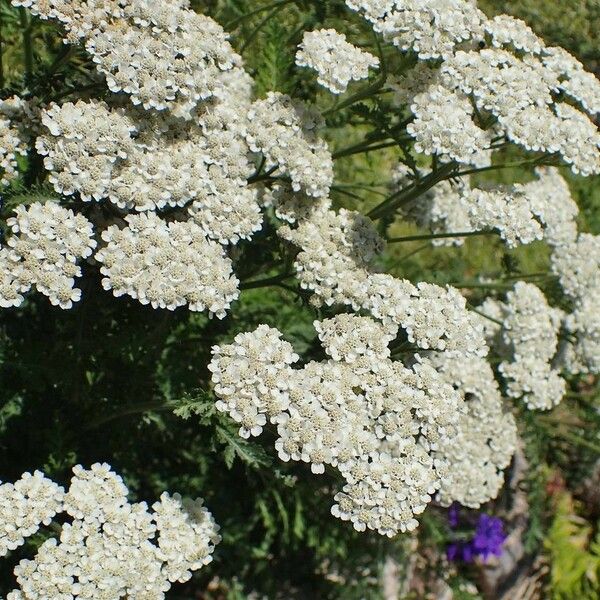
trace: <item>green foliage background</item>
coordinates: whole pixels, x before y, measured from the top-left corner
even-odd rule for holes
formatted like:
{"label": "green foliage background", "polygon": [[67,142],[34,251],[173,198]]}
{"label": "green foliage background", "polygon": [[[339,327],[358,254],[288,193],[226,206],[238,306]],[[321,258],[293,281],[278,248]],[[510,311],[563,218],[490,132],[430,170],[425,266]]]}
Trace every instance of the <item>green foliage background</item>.
{"label": "green foliage background", "polygon": [[[375,534],[359,534],[329,515],[330,497],[338,482],[312,476],[306,465],[280,463],[275,454],[272,435],[248,443],[237,436],[237,427],[214,410],[207,369],[211,346],[264,322],[281,330],[301,354],[319,357],[312,321],[316,316],[299,290],[274,287],[245,290],[229,316],[221,322],[185,312],[156,311],[124,298],[117,299],[99,289],[97,270],[87,269],[82,284],[84,301],[69,312],[51,307],[45,298],[32,295],[22,309],[0,311],[0,479],[11,482],[24,471],[41,468],[53,479],[67,483],[72,465],[106,461],[125,477],[134,498],[152,500],[165,489],[204,498],[224,533],[213,563],[168,597],[242,600],[254,591],[269,598],[380,599],[380,573],[385,557],[392,556],[403,569],[410,552],[410,539],[383,540]],[[585,569],[575,577],[564,561],[577,560],[568,552],[573,536],[558,521],[567,509],[561,506],[554,517],[544,492],[548,471],[561,470],[570,486],[576,488],[598,456],[598,396],[590,381],[576,381],[573,394],[557,411],[542,418],[523,416],[523,434],[533,467],[527,482],[531,510],[528,549],[536,553],[544,548],[555,565],[553,598],[567,600],[599,597],[600,589]],[[324,108],[334,103],[331,97],[319,90],[310,74],[294,67],[294,50],[305,29],[334,26],[356,41],[372,42],[369,30],[338,2],[312,0],[274,4],[272,9],[244,18],[262,4],[252,0],[212,0],[193,4],[235,33],[234,40],[255,78],[259,96],[273,89],[316,101]],[[442,249],[416,242],[397,245],[384,266],[394,275],[441,283],[468,282],[481,273],[497,279],[547,271],[547,255],[541,244],[510,252],[486,239],[469,239],[463,248]],[[1,2],[3,95],[35,88],[47,99],[89,84],[85,55],[76,49],[66,58],[55,26],[33,20],[34,68],[30,81],[25,81],[21,39],[23,14]],[[600,4],[597,0],[523,0],[505,1],[487,0],[481,5],[491,14],[505,11],[526,19],[548,42],[565,46],[581,58],[590,70],[598,69]],[[338,206],[363,207],[376,204],[385,192],[396,153],[395,149],[347,157],[336,163],[338,184],[332,195]],[[272,243],[273,231],[268,225],[250,244],[241,244],[235,258],[238,275],[246,281],[276,273],[275,264],[290,260]],[[363,138],[366,130],[383,119],[376,103],[362,103],[328,118],[331,145],[337,150]],[[581,229],[600,234],[600,183],[572,179],[574,193],[582,209]],[[443,548],[446,537],[443,514],[432,508],[419,531],[421,546]],[[45,534],[41,534],[0,564],[0,594],[11,590],[12,568],[21,557],[30,556]],[[5,220],[12,205],[33,198],[19,183],[8,190],[0,217]],[[35,183],[38,195],[53,195],[43,182],[35,182],[35,165],[29,163],[23,184]],[[577,548],[597,560],[599,544],[587,544],[597,523],[588,521],[589,536]],[[529,179],[530,171],[505,172],[502,177]],[[533,279],[553,297],[551,279]],[[396,233],[417,232],[412,225],[394,224]],[[359,178],[365,188],[346,187]],[[471,298],[475,302],[482,293],[474,288]]]}

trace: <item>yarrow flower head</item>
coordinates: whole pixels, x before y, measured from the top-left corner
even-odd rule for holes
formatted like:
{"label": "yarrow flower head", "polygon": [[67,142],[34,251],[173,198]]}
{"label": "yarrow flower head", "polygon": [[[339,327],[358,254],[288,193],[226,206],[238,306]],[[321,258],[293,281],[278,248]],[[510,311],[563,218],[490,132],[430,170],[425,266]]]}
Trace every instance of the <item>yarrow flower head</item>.
{"label": "yarrow flower head", "polygon": [[37,106],[35,102],[21,99],[17,95],[0,101],[0,185],[6,186],[18,176],[18,157],[26,156],[30,141],[37,128]]}
{"label": "yarrow flower head", "polygon": [[64,496],[64,489],[47,478],[39,470],[32,473],[24,473],[16,483],[0,483],[0,556],[4,556],[9,552],[24,544],[26,538],[37,532],[42,525],[48,525],[57,513],[62,511],[62,504]]}
{"label": "yarrow flower head", "polygon": [[[302,461],[310,464],[313,474],[323,473],[327,465],[338,470],[346,483],[335,496],[331,514],[352,523],[359,532],[369,528],[388,536],[417,527],[416,516],[421,513],[441,486],[446,486],[446,493],[462,497],[461,487],[449,487],[447,482],[452,455],[447,452],[452,440],[459,432],[460,416],[466,409],[463,395],[443,379],[431,364],[423,360],[410,367],[391,361],[388,345],[397,333],[396,325],[379,323],[370,317],[342,314],[314,324],[329,359],[322,362],[310,362],[300,369],[292,368],[298,358],[288,343],[281,340],[279,332],[263,325],[253,332],[237,335],[233,344],[214,347],[211,367],[218,409],[228,412],[241,425],[240,436],[259,435],[268,418],[277,428],[276,450],[283,461]],[[473,421],[486,415],[485,432],[474,452],[488,451],[481,457],[482,465],[489,461],[490,467],[483,474],[471,476],[470,485],[492,475],[495,483],[478,483],[482,489],[471,493],[471,503],[483,502],[497,493],[501,479],[498,472],[506,466],[512,454],[511,440],[514,424],[504,415],[497,395],[483,398],[488,410],[473,408]],[[503,428],[502,443],[494,441],[492,433]]]}
{"label": "yarrow flower head", "polygon": [[48,525],[57,513],[65,512],[72,520],[63,524],[59,538],[51,538],[42,543],[33,559],[24,559],[14,568],[18,587],[7,595],[7,600],[33,600],[37,598],[134,598],[149,597],[162,599],[173,583],[187,581],[194,572],[211,561],[215,545],[219,543],[218,527],[200,499],[193,500],[163,493],[150,512],[145,502],[130,504],[127,499],[128,490],[120,476],[113,472],[109,465],[96,463],[88,471],[79,465],[73,469],[74,474],[68,493],[38,472],[33,475],[27,474],[13,486],[6,484],[0,487],[0,494],[4,494],[5,520],[0,532],[0,550],[13,549],[24,542],[21,538],[34,534],[40,523]]}
{"label": "yarrow flower head", "polygon": [[147,0],[134,0],[125,3],[114,0],[105,0],[90,7],[88,0],[52,0],[48,1],[28,0],[14,0],[12,5],[29,7],[33,13],[45,19],[56,19],[62,23],[67,32],[66,40],[73,42],[82,40],[100,73],[105,76],[108,87],[112,92],[123,92],[129,96],[134,105],[139,105],[146,109],[165,110],[187,118],[199,103],[218,94],[221,86],[220,75],[241,64],[241,59],[233,50],[222,27],[211,18],[197,13],[189,8],[188,2],[179,0],[166,6]]}
{"label": "yarrow flower head", "polygon": [[371,54],[361,50],[346,41],[346,36],[332,29],[325,29],[304,33],[303,40],[296,55],[296,65],[314,69],[318,74],[318,82],[336,95],[345,92],[350,81],[355,81],[367,78],[369,68],[376,68],[379,64],[379,59]]}
{"label": "yarrow flower head", "polygon": [[270,169],[276,167],[291,178],[293,191],[303,191],[310,196],[319,197],[327,196],[333,179],[333,161],[326,142],[318,137],[317,132],[324,122],[317,110],[278,92],[269,92],[266,99],[256,101],[249,110],[246,133],[246,139],[252,151],[262,153],[266,160],[265,168]]}
{"label": "yarrow flower head", "polygon": [[[496,351],[505,359],[498,367],[507,384],[507,392],[510,397],[523,399],[528,408],[547,410],[560,403],[566,390],[566,382],[553,364],[558,348],[558,335],[564,315],[562,311],[549,306],[542,291],[532,284],[521,281],[517,283],[512,291],[508,292],[506,302],[495,304],[496,315],[503,321],[500,330],[502,339],[496,341]],[[484,307],[482,312],[487,315],[490,309]]]}
{"label": "yarrow flower head", "polygon": [[125,219],[127,226],[122,229],[117,225],[112,225],[101,234],[106,246],[97,252],[95,258],[102,264],[101,273],[105,276],[102,282],[105,289],[112,289],[115,296],[129,295],[142,303],[171,310],[184,305],[193,311],[208,311],[211,316],[224,317],[232,301],[239,297],[238,281],[232,272],[232,264],[221,245],[206,238],[201,228],[193,222],[166,222],[153,213],[139,215],[128,215]]}
{"label": "yarrow flower head", "polygon": [[367,20],[372,22],[374,30],[382,34],[402,50],[414,50],[421,59],[430,59],[445,58],[452,54],[455,47],[469,40],[482,38],[485,15],[478,9],[474,0],[346,0],[346,4],[352,9],[362,12]]}
{"label": "yarrow flower head", "polygon": [[33,203],[27,207],[23,205],[17,207],[15,216],[8,219],[7,224],[14,234],[7,240],[8,247],[0,249],[0,307],[19,306],[24,300],[24,294],[33,287],[49,298],[51,303],[64,309],[70,309],[81,297],[81,290],[75,287],[75,278],[82,274],[77,261],[90,257],[96,245],[93,235],[93,226],[84,216],[67,209],[52,201]]}

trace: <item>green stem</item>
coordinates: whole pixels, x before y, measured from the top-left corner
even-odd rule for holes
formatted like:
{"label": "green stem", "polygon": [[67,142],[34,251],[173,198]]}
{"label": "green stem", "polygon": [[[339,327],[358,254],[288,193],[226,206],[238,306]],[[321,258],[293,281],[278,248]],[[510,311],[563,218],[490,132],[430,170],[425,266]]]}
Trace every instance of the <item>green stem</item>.
{"label": "green stem", "polygon": [[362,144],[351,147],[333,154],[332,157],[335,160],[344,157],[358,154],[365,153],[399,145],[397,140],[376,145],[370,146]]}
{"label": "green stem", "polygon": [[106,416],[91,422],[90,424],[85,426],[83,430],[86,431],[97,428],[121,417],[144,413],[152,411],[160,411],[169,410],[175,407],[171,403],[162,401],[163,402],[149,402],[127,407],[120,411]]}
{"label": "green stem", "polygon": [[277,4],[274,9],[267,14],[258,24],[252,31],[242,46],[240,50],[240,54],[243,54],[250,45],[254,40],[260,31],[268,21],[286,6],[289,2],[285,1]]}
{"label": "green stem", "polygon": [[459,171],[454,175],[457,177],[486,172],[511,168],[518,168],[530,165],[539,165],[548,164],[552,165],[557,155],[555,154],[545,154],[536,158],[530,159],[524,161],[512,163],[507,163],[496,165],[491,165],[487,167],[475,168],[463,171]]}
{"label": "green stem", "polygon": [[490,283],[466,282],[452,282],[447,284],[455,288],[472,289],[504,289],[512,287],[514,285],[511,283],[494,282]]}
{"label": "green stem", "polygon": [[552,278],[557,277],[553,274],[548,272],[536,272],[538,273],[522,274],[507,276],[503,279],[510,280],[519,280],[529,278]]}
{"label": "green stem", "polygon": [[273,179],[271,176],[279,167],[279,165],[275,165],[268,170],[264,173],[259,173],[255,174],[248,178],[247,183],[250,184]]}
{"label": "green stem", "polygon": [[486,319],[499,325],[503,327],[504,327],[504,323],[503,322],[492,317],[480,311],[476,308],[472,306],[468,307],[474,312],[479,315]]}
{"label": "green stem", "polygon": [[431,248],[431,244],[426,244],[420,246],[414,250],[407,254],[403,256],[396,262],[396,266],[400,265],[410,258],[422,251]]}
{"label": "green stem", "polygon": [[388,239],[387,242],[390,243],[407,242],[434,239],[453,238],[492,235],[498,235],[498,232],[486,230],[484,231],[479,231],[455,233],[448,233],[428,234],[409,236]]}
{"label": "green stem", "polygon": [[2,14],[0,10],[0,89],[4,89],[4,80],[5,82],[4,73],[4,63],[3,56],[4,54],[3,41],[4,43],[2,30],[3,24]]}
{"label": "green stem", "polygon": [[31,20],[28,12],[23,8],[19,8],[19,17],[22,30],[23,49],[25,73],[25,83],[29,84],[31,81],[33,73],[33,49],[31,33]]}
{"label": "green stem", "polygon": [[224,29],[227,31],[229,31],[243,21],[261,12],[275,8],[287,4],[294,2],[296,0],[279,0],[273,3],[258,7],[258,8],[242,15],[236,18],[225,24]]}
{"label": "green stem", "polygon": [[242,282],[239,287],[242,290],[254,289],[263,287],[267,287],[272,285],[276,285],[288,279],[294,275],[293,273],[286,273],[264,279],[247,282]]}
{"label": "green stem", "polygon": [[381,89],[385,83],[387,75],[383,72],[372,85],[364,88],[344,101],[339,104],[335,105],[322,113],[323,116],[326,117],[355,103],[365,99],[373,95]]}
{"label": "green stem", "polygon": [[371,210],[368,215],[371,219],[376,220],[388,215],[401,206],[417,198],[440,182],[450,177],[457,166],[456,162],[453,161],[442,166],[411,186],[393,194],[380,204]]}

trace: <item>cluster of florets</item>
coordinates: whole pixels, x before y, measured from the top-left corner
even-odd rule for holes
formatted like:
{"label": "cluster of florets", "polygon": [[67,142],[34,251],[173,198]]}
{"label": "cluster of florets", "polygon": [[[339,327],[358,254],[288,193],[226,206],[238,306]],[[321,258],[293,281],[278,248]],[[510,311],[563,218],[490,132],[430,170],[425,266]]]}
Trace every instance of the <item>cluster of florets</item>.
{"label": "cluster of florets", "polygon": [[296,62],[298,66],[308,67],[318,72],[318,82],[335,94],[340,94],[346,91],[349,82],[368,78],[369,68],[376,68],[379,64],[379,59],[371,54],[360,49],[347,42],[345,35],[339,33],[333,29],[324,29],[304,33],[303,40],[296,55]]}
{"label": "cluster of florets", "polygon": [[310,196],[319,197],[328,195],[333,178],[333,161],[326,142],[318,137],[317,133],[323,124],[323,119],[318,111],[299,101],[294,100],[288,96],[277,92],[269,92],[265,99],[256,101],[250,109],[246,126],[246,138],[251,150],[255,152],[261,152],[265,158],[265,168],[269,170],[278,168],[282,174],[290,177],[294,191],[303,191]]}
{"label": "cluster of florets", "polygon": [[15,96],[0,101],[0,185],[8,185],[18,174],[18,157],[27,155],[31,137],[35,129],[34,125],[36,117],[36,103]]}
{"label": "cluster of florets", "polygon": [[140,217],[125,216],[126,227],[111,225],[101,236],[107,244],[95,257],[102,263],[103,285],[117,295],[128,294],[145,304],[172,309],[185,304],[192,310],[205,310],[222,317],[238,294],[237,280],[232,274],[232,265],[223,247],[251,237],[263,225],[258,189],[249,186],[246,181],[255,169],[246,140],[245,118],[250,105],[250,84],[244,72],[237,68],[220,75],[222,85],[217,98],[198,107],[184,120],[167,113],[146,112],[130,107],[121,107],[94,100],[51,106],[42,113],[42,132],[36,144],[56,191],[67,196],[76,194],[85,201],[108,199],[121,210],[152,211],[168,208],[178,210],[169,224],[152,212]]}
{"label": "cluster of florets", "polygon": [[[471,0],[412,0],[408,2],[367,0],[347,0],[348,6],[362,12],[377,31],[392,39],[403,50],[415,50],[421,59],[443,59],[429,66],[419,61],[414,68],[391,81],[397,103],[410,106],[415,118],[406,129],[415,139],[415,147],[420,152],[437,155],[442,159],[483,167],[489,164],[494,141],[505,138],[529,150],[558,153],[574,172],[588,175],[600,172],[600,135],[592,119],[600,110],[600,82],[575,59],[561,48],[547,48],[525,23],[509,16],[499,16],[489,21]],[[561,93],[578,104],[582,110],[561,99]],[[480,42],[483,48],[477,48],[467,40]]]}
{"label": "cluster of florets", "polygon": [[486,132],[476,125],[473,119],[474,108],[467,95],[452,91],[441,85],[433,84],[413,98],[410,108],[416,119],[407,126],[407,132],[415,138],[415,148],[419,153],[441,155],[461,163],[472,164],[477,167],[484,167],[490,165],[490,152],[487,151],[491,144],[492,137],[490,132]]}
{"label": "cluster of florets", "polygon": [[[342,209],[337,213],[330,210],[306,211],[302,202],[295,205],[289,202],[284,217],[295,226],[281,226],[278,231],[281,237],[301,248],[294,264],[301,286],[313,292],[312,302],[317,305],[343,304],[358,310],[366,310],[385,323],[404,328],[409,340],[421,348],[471,353],[480,356],[488,354],[479,320],[466,309],[466,300],[456,289],[423,283],[414,286],[410,281],[397,279],[390,275],[375,273],[372,262],[383,249],[383,242],[371,221],[358,213]],[[298,208],[300,212],[293,216],[294,208]]]}
{"label": "cluster of florets", "polygon": [[508,292],[505,303],[490,299],[481,308],[481,314],[487,317],[486,329],[490,342],[500,357],[506,359],[499,365],[499,370],[507,384],[507,392],[510,397],[523,399],[528,408],[548,410],[560,403],[566,390],[566,383],[555,366],[555,359],[558,351],[559,333],[564,315],[562,311],[549,306],[543,293],[535,285],[521,281],[517,283],[512,291]]}
{"label": "cluster of florets", "polygon": [[486,16],[477,8],[475,0],[346,0],[346,4],[353,9],[361,12],[373,25],[374,30],[391,40],[394,45],[404,51],[413,50],[423,59],[445,58],[452,54],[456,47],[468,40],[483,38],[483,24]]}
{"label": "cluster of florets", "polygon": [[282,238],[301,248],[294,264],[301,287],[314,292],[314,304],[345,304],[360,305],[354,300],[366,293],[367,277],[367,270],[372,262],[384,249],[384,242],[369,219],[357,212],[342,209],[337,213],[331,210],[315,212],[305,219],[295,218],[296,227],[281,226],[277,232]]}
{"label": "cluster of florets", "polygon": [[187,304],[190,311],[206,311],[223,319],[232,301],[239,297],[238,280],[233,274],[232,264],[221,245],[206,238],[202,228],[193,222],[167,222],[153,213],[138,215],[125,216],[127,227],[121,229],[118,225],[112,225],[101,234],[106,246],[98,251],[95,258],[102,264],[101,273],[105,276],[102,282],[104,289],[112,289],[115,296],[129,295],[143,304],[150,304],[154,308],[166,308],[171,310]]}
{"label": "cluster of florets", "polygon": [[[352,522],[359,531],[368,527],[389,535],[417,526],[413,515],[422,511],[437,487],[434,465],[423,444],[417,444],[415,435],[438,432],[434,415],[445,421],[453,411],[443,411],[420,386],[416,373],[388,360],[389,351],[381,339],[391,339],[390,331],[368,318],[344,315],[317,324],[320,337],[331,359],[322,363],[310,363],[300,370],[292,369],[290,363],[295,357],[288,346],[281,357],[279,333],[265,326],[244,336],[244,347],[224,347],[229,357],[223,361],[219,347],[215,348],[212,368],[216,395],[222,398],[222,381],[247,373],[255,373],[248,382],[271,421],[277,423],[276,449],[283,460],[295,460],[310,463],[313,473],[323,473],[326,465],[337,468],[348,482],[337,497],[332,513]],[[248,401],[247,394],[226,395],[220,405],[235,417]],[[259,357],[249,356],[246,349],[253,338],[253,345],[260,349]],[[265,348],[264,341],[267,331],[276,342],[273,348]],[[273,395],[285,397],[285,401],[271,402]],[[272,353],[278,359],[274,364],[268,358]],[[418,415],[419,410],[427,410],[427,417]],[[267,413],[272,406],[277,412]],[[396,434],[397,444],[391,443]]]}
{"label": "cluster of florets", "polygon": [[24,473],[16,483],[4,483],[0,485],[0,556],[4,556],[9,552],[24,544],[26,538],[36,533],[42,525],[48,525],[57,513],[62,511],[62,504],[64,496],[64,489],[48,479],[39,470],[32,473]]}
{"label": "cluster of florets", "polygon": [[193,122],[187,122],[165,115],[145,114],[135,110],[109,107],[105,102],[89,101],[51,106],[44,112],[42,120],[45,130],[36,143],[37,150],[44,157],[44,165],[57,192],[66,195],[78,194],[87,201],[107,198],[121,209],[143,211],[190,205],[190,213],[209,235],[226,243],[249,237],[261,226],[262,219],[255,192],[245,182],[254,170],[242,135],[239,115],[231,115],[231,107],[224,103],[204,107]]}
{"label": "cluster of florets", "polygon": [[[269,420],[275,425],[278,437],[275,446],[280,459],[308,462],[313,473],[322,474],[327,466],[338,470],[346,484],[335,496],[331,514],[352,523],[359,532],[369,528],[388,536],[417,527],[416,516],[422,513],[436,491],[442,487],[445,498],[467,500],[474,506],[497,494],[501,480],[499,471],[506,466],[514,449],[514,423],[509,415],[504,415],[498,391],[488,382],[495,395],[484,395],[469,408],[464,403],[465,393],[475,393],[467,380],[463,387],[456,389],[427,361],[416,362],[411,368],[391,360],[388,346],[398,333],[395,326],[382,324],[368,317],[343,314],[314,324],[329,360],[309,363],[299,370],[291,367],[299,358],[278,331],[263,324],[254,332],[237,335],[233,344],[214,347],[211,365],[218,409],[227,412],[240,424],[240,436],[258,435]],[[470,441],[484,470],[452,479],[448,472],[458,460],[456,435],[467,436],[467,417],[474,419],[481,418],[480,435]],[[504,434],[501,440],[494,440],[493,432]],[[470,483],[472,487],[470,497],[464,488]]]}
{"label": "cluster of florets", "polygon": [[[529,183],[491,187],[486,189],[472,188],[467,177],[454,181],[443,181],[413,202],[403,207],[403,215],[435,233],[460,233],[491,230],[495,230],[510,248],[542,239],[554,246],[575,240],[577,233],[576,219],[578,208],[571,196],[567,183],[556,168],[538,168],[536,172],[537,178]],[[416,177],[405,164],[400,164],[395,171],[393,181],[395,189],[411,186]],[[462,245],[465,241],[461,237],[432,239],[433,245]],[[425,173],[419,172],[415,175],[422,177]]]}
{"label": "cluster of florets", "polygon": [[54,0],[42,2],[38,0],[14,0],[12,5],[29,7],[39,17],[59,20],[67,31],[66,41],[76,42],[81,40],[112,92],[123,92],[129,95],[133,103],[147,109],[166,110],[187,117],[200,102],[219,94],[221,86],[220,74],[238,66],[241,60],[227,41],[228,37],[220,25],[213,20],[190,9],[188,0],[179,0],[165,5],[147,0],[133,0],[128,2],[105,0],[101,2]]}
{"label": "cluster of florets", "polygon": [[127,501],[128,490],[121,478],[106,464],[96,463],[88,471],[79,465],[73,468],[74,475],[67,493],[38,472],[33,475],[26,474],[13,486],[6,484],[0,487],[3,498],[4,521],[0,531],[0,547],[5,551],[23,543],[21,537],[33,534],[41,523],[48,525],[56,513],[65,513],[73,520],[63,524],[59,538],[50,538],[42,544],[33,560],[23,559],[14,570],[19,587],[7,595],[7,600],[33,600],[39,598],[164,598],[172,583],[188,581],[194,571],[209,563],[215,546],[220,540],[218,527],[200,499],[192,500],[164,492],[149,512],[146,502],[131,504]]}
{"label": "cluster of florets", "polygon": [[515,419],[504,403],[490,364],[484,358],[459,356],[446,353],[433,353],[425,360],[434,367],[444,380],[462,394],[465,399],[465,406],[459,417],[457,435],[444,440],[437,453],[445,465],[446,475],[441,484],[437,497],[440,503],[447,506],[456,501],[465,506],[476,508],[497,495],[504,482],[503,471],[509,464],[517,446],[517,431]]}
{"label": "cluster of florets", "polygon": [[581,233],[576,240],[555,248],[551,257],[552,269],[557,276],[566,295],[573,302],[573,310],[565,320],[565,327],[572,337],[565,349],[565,366],[571,373],[600,373],[600,236],[585,233]]}
{"label": "cluster of florets", "polygon": [[213,359],[209,366],[216,393],[220,399],[215,406],[222,412],[228,412],[235,421],[240,424],[239,435],[244,438],[261,435],[268,418],[273,422],[289,407],[289,400],[286,392],[287,384],[286,379],[290,365],[298,361],[299,357],[294,352],[291,344],[281,339],[281,334],[276,330],[262,324],[253,333],[241,333],[236,336],[233,344],[212,347]]}
{"label": "cluster of florets", "polygon": [[49,298],[51,303],[65,309],[71,308],[81,297],[81,290],[75,287],[75,278],[81,276],[81,269],[77,261],[89,257],[96,246],[92,224],[82,215],[60,206],[52,201],[34,203],[28,206],[21,205],[17,207],[15,216],[8,219],[7,223],[13,234],[8,238],[7,247],[0,249],[0,307],[20,306],[24,299],[24,294],[33,287]]}

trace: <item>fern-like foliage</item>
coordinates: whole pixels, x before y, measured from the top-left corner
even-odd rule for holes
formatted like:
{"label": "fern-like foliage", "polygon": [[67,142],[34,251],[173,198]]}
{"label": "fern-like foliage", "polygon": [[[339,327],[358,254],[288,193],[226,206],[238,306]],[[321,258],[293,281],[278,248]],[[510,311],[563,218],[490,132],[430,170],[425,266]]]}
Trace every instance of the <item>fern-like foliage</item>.
{"label": "fern-like foliage", "polygon": [[577,514],[575,502],[569,493],[565,492],[558,499],[555,515],[544,544],[551,560],[550,597],[554,600],[597,600],[600,596],[600,531],[594,532],[591,524]]}

